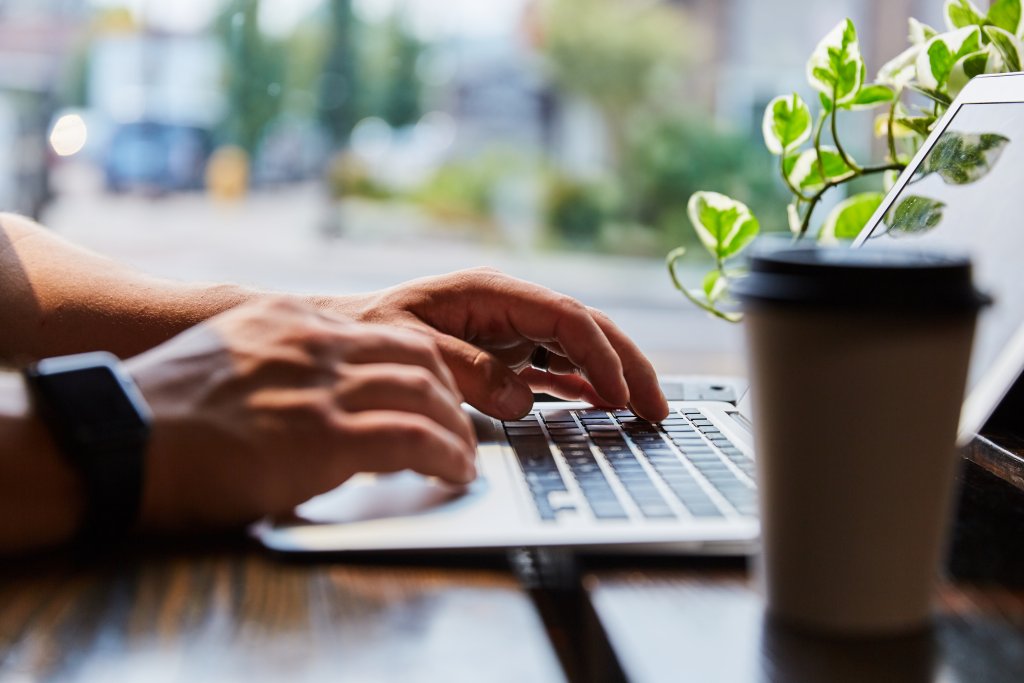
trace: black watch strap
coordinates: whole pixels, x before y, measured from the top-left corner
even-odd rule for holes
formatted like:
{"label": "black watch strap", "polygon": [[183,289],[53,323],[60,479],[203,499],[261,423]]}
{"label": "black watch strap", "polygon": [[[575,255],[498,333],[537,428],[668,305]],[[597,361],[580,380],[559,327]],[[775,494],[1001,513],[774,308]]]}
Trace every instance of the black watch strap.
{"label": "black watch strap", "polygon": [[80,477],[86,497],[86,510],[78,538],[85,543],[109,542],[119,539],[131,531],[137,521],[141,504],[146,450],[151,420],[148,407],[131,378],[118,359],[111,354],[99,352],[46,359],[25,369],[24,374],[39,415],[54,438],[60,451]]}

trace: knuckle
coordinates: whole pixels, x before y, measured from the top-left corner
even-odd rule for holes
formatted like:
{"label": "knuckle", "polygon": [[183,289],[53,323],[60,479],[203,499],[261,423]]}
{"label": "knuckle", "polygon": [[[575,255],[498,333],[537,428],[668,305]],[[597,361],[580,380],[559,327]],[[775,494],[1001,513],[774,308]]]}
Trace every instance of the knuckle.
{"label": "knuckle", "polygon": [[598,320],[602,322],[608,323],[612,323],[610,316],[603,311],[597,308],[588,305],[587,309],[591,316]]}
{"label": "knuckle", "polygon": [[475,354],[470,363],[474,375],[482,377],[484,381],[487,385],[495,385],[502,377],[502,372],[498,365],[488,353],[482,349],[478,349]]}
{"label": "knuckle", "polygon": [[587,308],[580,301],[569,295],[559,293],[555,295],[555,303],[556,307],[566,312],[577,315],[587,313]]}
{"label": "knuckle", "polygon": [[504,274],[498,269],[492,266],[479,266],[467,270],[466,273],[471,273],[489,275],[503,276]]}
{"label": "knuckle", "polygon": [[407,329],[403,338],[407,347],[412,350],[424,356],[432,357],[438,353],[437,347],[433,340],[426,334],[420,331],[412,329]]}
{"label": "knuckle", "polygon": [[424,368],[414,367],[410,367],[405,376],[405,382],[407,387],[422,398],[428,397],[435,393],[436,385],[436,380],[433,374]]}
{"label": "knuckle", "polygon": [[281,295],[270,295],[263,298],[261,302],[264,308],[268,311],[274,313],[301,313],[308,312],[309,308],[306,304],[296,297]]}
{"label": "knuckle", "polygon": [[432,446],[435,442],[434,431],[430,424],[423,420],[410,420],[400,429],[402,440],[413,452],[419,452]]}

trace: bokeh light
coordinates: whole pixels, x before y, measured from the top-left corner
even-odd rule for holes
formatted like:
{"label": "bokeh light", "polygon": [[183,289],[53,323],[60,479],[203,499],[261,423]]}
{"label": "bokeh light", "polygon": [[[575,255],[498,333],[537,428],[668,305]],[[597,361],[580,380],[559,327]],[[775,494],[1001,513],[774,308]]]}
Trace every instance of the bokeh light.
{"label": "bokeh light", "polygon": [[63,157],[74,155],[83,149],[87,141],[88,135],[87,127],[83,118],[77,114],[67,114],[59,118],[55,123],[51,131],[49,138],[50,145],[56,154]]}

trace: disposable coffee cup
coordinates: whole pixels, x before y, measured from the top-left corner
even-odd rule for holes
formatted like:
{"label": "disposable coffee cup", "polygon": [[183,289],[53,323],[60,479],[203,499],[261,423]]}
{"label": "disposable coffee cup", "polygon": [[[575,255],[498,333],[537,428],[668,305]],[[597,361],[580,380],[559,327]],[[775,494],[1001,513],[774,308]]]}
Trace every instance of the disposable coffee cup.
{"label": "disposable coffee cup", "polygon": [[969,259],[939,253],[898,250],[800,248],[763,253],[751,258],[750,274],[734,287],[743,308],[753,405],[762,538],[758,572],[770,616],[791,624],[834,633],[878,635],[912,631],[929,624],[931,592],[944,546],[957,464],[956,439],[976,319],[988,299],[973,286]]}

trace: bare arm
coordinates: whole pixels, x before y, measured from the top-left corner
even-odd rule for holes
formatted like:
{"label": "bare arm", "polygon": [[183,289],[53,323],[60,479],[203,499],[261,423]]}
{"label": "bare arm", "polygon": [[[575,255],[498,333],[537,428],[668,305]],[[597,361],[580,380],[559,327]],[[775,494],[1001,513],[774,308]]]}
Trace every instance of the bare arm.
{"label": "bare arm", "polygon": [[26,218],[0,213],[0,358],[15,363],[44,357],[104,349],[123,357],[135,355],[210,317],[254,298],[259,293],[236,285],[183,283],[151,276],[67,242]]}
{"label": "bare arm", "polygon": [[[356,320],[417,329],[434,339],[467,401],[487,413],[507,420],[529,411],[533,389],[610,406],[630,405],[642,416],[659,421],[669,412],[651,365],[636,346],[605,315],[565,296],[491,270],[473,270],[410,282],[378,293],[355,296],[309,297],[307,303]],[[150,276],[64,241],[28,219],[0,213],[0,360],[22,363],[36,358],[103,349],[125,358],[146,351],[190,327],[266,293],[233,285],[183,283]],[[529,368],[531,352],[541,344],[554,354],[548,373]]]}

